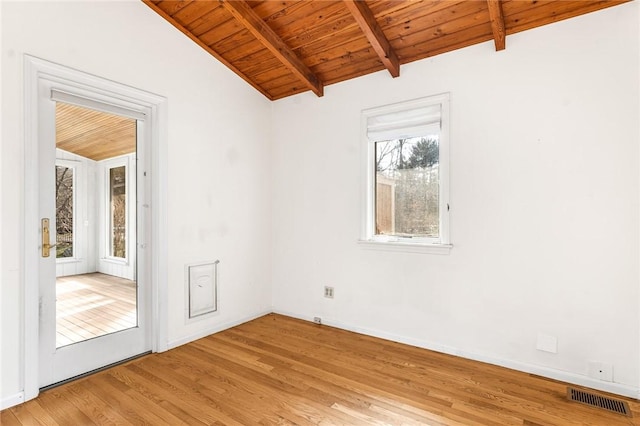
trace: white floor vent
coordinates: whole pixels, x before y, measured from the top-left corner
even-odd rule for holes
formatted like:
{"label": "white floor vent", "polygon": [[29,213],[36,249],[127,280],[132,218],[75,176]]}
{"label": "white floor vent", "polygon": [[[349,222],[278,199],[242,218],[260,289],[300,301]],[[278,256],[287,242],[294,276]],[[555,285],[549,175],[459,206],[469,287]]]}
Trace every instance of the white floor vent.
{"label": "white floor vent", "polygon": [[624,415],[628,417],[632,417],[631,411],[627,402],[620,400],[585,391],[570,387],[567,387],[567,396],[569,400],[609,411],[615,413]]}

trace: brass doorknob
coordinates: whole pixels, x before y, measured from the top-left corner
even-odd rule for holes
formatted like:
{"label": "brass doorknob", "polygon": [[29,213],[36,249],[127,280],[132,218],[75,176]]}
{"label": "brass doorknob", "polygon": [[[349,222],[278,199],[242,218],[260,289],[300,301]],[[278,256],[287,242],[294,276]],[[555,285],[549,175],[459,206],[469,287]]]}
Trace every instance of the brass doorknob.
{"label": "brass doorknob", "polygon": [[50,257],[50,249],[56,246],[58,244],[50,244],[49,220],[49,218],[44,218],[41,220],[42,232],[42,257]]}

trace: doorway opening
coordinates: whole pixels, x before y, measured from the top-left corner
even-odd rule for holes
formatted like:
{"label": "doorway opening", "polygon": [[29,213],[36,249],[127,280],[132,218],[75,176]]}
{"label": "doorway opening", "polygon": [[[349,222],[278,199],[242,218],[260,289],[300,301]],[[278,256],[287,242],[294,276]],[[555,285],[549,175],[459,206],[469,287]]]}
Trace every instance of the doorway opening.
{"label": "doorway opening", "polygon": [[[167,350],[167,290],[166,197],[167,183],[166,98],[132,87],[30,56],[25,54],[25,141],[24,266],[24,283],[23,361],[21,370],[24,386],[23,400],[35,399],[40,388],[78,376],[149,351],[158,352]],[[63,109],[70,111],[77,106],[80,114],[101,113],[128,119],[135,135],[134,150],[116,153],[101,152],[96,145],[92,153],[84,153],[73,147],[74,137],[67,137],[69,145],[63,145],[57,134],[56,122],[61,124]],[[128,321],[112,329],[100,324],[94,338],[87,334],[58,341],[58,316],[66,315],[74,325],[81,321],[72,315],[90,311],[77,303],[63,312],[56,312],[64,295],[78,301],[73,292],[81,289],[89,291],[95,302],[121,310],[120,301],[129,304]],[[116,147],[116,137],[104,139],[100,149]],[[61,196],[69,199],[59,203],[55,194],[56,183],[64,187]],[[115,291],[98,294],[97,288],[106,286]],[[65,203],[67,212],[56,212]],[[90,128],[81,133],[91,133]]]}

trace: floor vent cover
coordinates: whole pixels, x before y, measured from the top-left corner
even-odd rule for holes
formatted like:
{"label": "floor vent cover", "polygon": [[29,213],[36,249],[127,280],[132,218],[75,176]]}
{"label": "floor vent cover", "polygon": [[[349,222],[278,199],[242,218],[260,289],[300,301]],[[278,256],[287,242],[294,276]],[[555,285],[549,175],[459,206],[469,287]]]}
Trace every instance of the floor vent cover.
{"label": "floor vent cover", "polygon": [[624,415],[629,417],[633,417],[631,411],[627,402],[589,392],[584,391],[570,387],[567,387],[567,395],[569,400],[577,402],[594,407],[604,409],[608,411]]}

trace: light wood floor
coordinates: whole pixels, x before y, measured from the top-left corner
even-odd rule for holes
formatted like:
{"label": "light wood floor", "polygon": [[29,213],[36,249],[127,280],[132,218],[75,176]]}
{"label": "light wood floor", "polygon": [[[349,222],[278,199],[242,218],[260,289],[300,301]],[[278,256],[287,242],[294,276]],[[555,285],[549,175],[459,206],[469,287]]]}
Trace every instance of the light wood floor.
{"label": "light wood floor", "polygon": [[136,306],[136,285],[134,281],[99,273],[92,273],[57,278],[56,285],[56,346],[59,347],[100,336],[134,327],[137,323]]}
{"label": "light wood floor", "polygon": [[258,319],[164,353],[153,354],[44,392],[37,399],[1,412],[0,419],[3,426],[36,424],[57,425],[127,424],[174,425],[183,424],[248,425],[507,425],[590,425],[611,426],[640,424],[640,402],[628,400],[635,416],[631,418],[565,401],[566,385],[561,383],[522,373],[276,315],[268,315]]}

